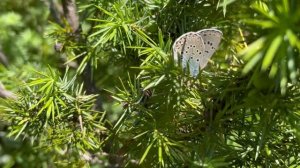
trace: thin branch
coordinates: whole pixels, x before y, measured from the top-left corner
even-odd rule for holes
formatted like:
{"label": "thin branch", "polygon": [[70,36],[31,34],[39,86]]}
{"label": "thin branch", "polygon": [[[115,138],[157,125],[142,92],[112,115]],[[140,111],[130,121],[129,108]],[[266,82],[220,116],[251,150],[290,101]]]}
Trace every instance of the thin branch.
{"label": "thin branch", "polygon": [[[0,85],[0,97],[2,98],[6,98],[17,99],[16,95],[12,92],[5,89],[5,88],[2,84],[1,82]],[[0,48],[0,61],[3,65],[7,67],[9,65],[7,57],[2,51]]]}
{"label": "thin branch", "polygon": [[79,21],[79,17],[78,17],[76,8],[76,4],[75,0],[62,0],[62,4],[64,13],[64,15],[66,18],[68,22],[72,28],[73,32],[78,32],[80,27]]}
{"label": "thin branch", "polygon": [[47,6],[48,6],[50,13],[50,14],[53,18],[55,23],[56,23],[63,27],[64,26],[62,21],[61,18],[63,18],[63,11],[61,6],[54,2],[54,0],[43,0],[43,1],[46,5]]}
{"label": "thin branch", "polygon": [[[69,24],[72,28],[72,29],[75,34],[76,40],[78,40],[79,43],[84,41],[81,37],[81,30],[79,22],[79,17],[76,8],[76,4],[75,0],[62,0],[62,4],[65,17],[69,23]],[[95,83],[93,79],[92,78],[92,68],[89,62],[88,63],[84,71],[81,76],[84,82],[84,85],[86,90],[88,94],[95,94],[99,93],[99,89],[97,88]],[[98,96],[96,103],[94,108],[98,110],[103,111],[103,107],[101,98]],[[82,59],[77,59],[79,63],[79,65],[82,61]]]}
{"label": "thin branch", "polygon": [[5,98],[17,99],[16,95],[12,92],[5,89],[3,85],[1,83],[0,86],[0,97]]}
{"label": "thin branch", "polygon": [[9,63],[8,62],[7,56],[0,50],[0,61],[3,65],[7,67]]}

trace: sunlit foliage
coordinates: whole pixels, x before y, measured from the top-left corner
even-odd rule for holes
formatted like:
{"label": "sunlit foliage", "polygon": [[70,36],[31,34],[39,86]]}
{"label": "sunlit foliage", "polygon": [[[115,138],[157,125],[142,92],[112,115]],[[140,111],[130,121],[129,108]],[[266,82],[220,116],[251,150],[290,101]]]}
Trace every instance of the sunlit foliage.
{"label": "sunlit foliage", "polygon": [[[94,0],[92,1],[77,1],[77,5],[81,28],[79,34],[72,32],[70,26],[46,21],[46,17],[35,18],[34,14],[23,15],[17,8],[11,11],[7,8],[19,6],[5,1],[0,3],[8,9],[0,13],[0,45],[9,56],[10,65],[1,67],[3,73],[0,78],[6,87],[17,92],[17,100],[6,100],[1,103],[1,116],[4,122],[2,130],[6,137],[0,137],[6,141],[25,145],[18,154],[20,158],[26,159],[25,153],[30,153],[32,162],[38,162],[50,167],[57,166],[136,167],[300,167],[300,125],[300,95],[299,74],[300,26],[300,3],[296,0],[137,0]],[[220,47],[209,62],[196,78],[191,77],[174,62],[171,49],[172,43],[183,33],[212,27],[217,28],[223,32],[223,36]],[[0,163],[9,167],[14,165],[26,167],[25,163],[19,161],[5,149],[7,143],[1,142],[0,154],[9,156],[9,162]],[[89,75],[98,89],[96,94],[87,93],[89,84],[84,79]],[[41,12],[33,1],[27,6],[37,13]],[[35,29],[30,20],[38,20],[42,29]],[[53,45],[59,46],[59,52],[53,53]],[[97,108],[99,99],[104,109]],[[18,66],[23,67],[24,71],[18,70]],[[15,51],[11,45],[18,46]],[[25,15],[29,19],[22,19]]]}

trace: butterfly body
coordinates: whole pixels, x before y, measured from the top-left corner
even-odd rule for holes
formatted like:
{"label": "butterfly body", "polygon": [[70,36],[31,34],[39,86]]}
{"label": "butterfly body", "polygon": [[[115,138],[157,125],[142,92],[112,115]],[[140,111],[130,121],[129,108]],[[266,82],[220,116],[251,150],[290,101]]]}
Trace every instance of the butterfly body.
{"label": "butterfly body", "polygon": [[202,69],[206,66],[209,60],[213,54],[217,49],[221,40],[222,34],[222,32],[216,29],[205,29],[195,32],[190,32],[186,33],[181,36],[174,42],[173,47],[173,54],[175,62],[181,62],[182,68],[186,69],[187,65],[189,65],[190,74],[194,77],[196,77],[199,73],[199,66],[201,70]]}

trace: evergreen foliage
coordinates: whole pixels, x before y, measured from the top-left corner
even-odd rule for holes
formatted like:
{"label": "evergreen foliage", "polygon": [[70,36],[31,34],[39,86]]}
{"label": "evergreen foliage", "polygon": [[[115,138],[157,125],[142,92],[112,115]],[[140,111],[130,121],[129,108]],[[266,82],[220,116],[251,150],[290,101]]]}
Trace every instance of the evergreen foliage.
{"label": "evergreen foliage", "polygon": [[[2,60],[0,79],[6,90],[13,91],[17,95],[2,99],[0,113],[0,165],[4,167],[300,167],[300,87],[299,83],[300,17],[300,3],[296,0],[142,0],[104,0],[76,1],[80,27],[76,30],[68,18],[61,17],[58,22],[52,14],[51,7],[61,5],[57,0],[33,1],[2,0],[0,6],[0,36],[0,54],[5,53],[8,60]],[[173,43],[182,33],[215,27],[224,32],[220,47],[209,62],[196,78],[191,77],[174,62],[171,47]]]}

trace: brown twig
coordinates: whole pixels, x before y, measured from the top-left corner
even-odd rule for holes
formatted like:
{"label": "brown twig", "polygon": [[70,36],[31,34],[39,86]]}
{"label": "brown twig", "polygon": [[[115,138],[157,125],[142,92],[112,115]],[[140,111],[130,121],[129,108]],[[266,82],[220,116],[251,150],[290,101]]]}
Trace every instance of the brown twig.
{"label": "brown twig", "polygon": [[62,5],[64,13],[64,15],[68,22],[72,28],[73,32],[74,32],[81,33],[79,32],[78,32],[80,27],[78,14],[77,13],[75,0],[62,0]]}
{"label": "brown twig", "polygon": [[[5,88],[2,84],[1,82],[0,85],[0,97],[2,98],[6,98],[17,99],[16,95],[12,92],[5,89]],[[9,63],[7,57],[2,51],[0,48],[0,61],[4,66],[8,67]]]}
{"label": "brown twig", "polygon": [[[75,37],[75,41],[79,43],[85,43],[85,41],[81,36],[81,28],[79,20],[79,18],[76,7],[76,1],[74,0],[61,0],[62,4],[62,6],[57,6],[59,5],[55,4],[53,0],[49,0],[49,2],[45,2],[49,8],[50,12],[56,23],[60,24],[61,26],[65,26],[62,20],[63,16],[65,18],[72,29],[73,37]],[[88,63],[86,67],[81,76],[83,80],[85,89],[87,92],[87,94],[95,94],[99,93],[99,89],[96,87],[95,83],[92,78],[92,69],[89,63]],[[103,111],[102,101],[100,97],[98,97],[94,108],[98,110]],[[77,65],[81,64],[81,63],[83,59],[77,59]]]}
{"label": "brown twig", "polygon": [[61,26],[63,26],[63,23],[61,19],[63,16],[63,12],[61,6],[60,6],[52,0],[48,0],[49,2],[50,3],[46,2],[45,3],[49,6],[50,12],[50,13],[52,16],[55,22]]}
{"label": "brown twig", "polygon": [[7,67],[8,65],[8,60],[6,55],[0,50],[0,61],[3,65]]}
{"label": "brown twig", "polygon": [[[86,41],[85,40],[81,38],[81,29],[79,21],[79,17],[77,13],[75,0],[62,0],[62,6],[64,13],[64,15],[72,29],[75,36],[75,40],[79,42],[79,43],[83,43]],[[84,82],[85,86],[85,88],[88,94],[95,94],[99,93],[99,89],[96,87],[95,83],[92,78],[92,68],[89,62],[87,65],[81,76]],[[102,101],[99,95],[98,97],[95,105],[95,109],[102,111],[103,111]],[[79,65],[82,61],[82,59],[77,59]]]}
{"label": "brown twig", "polygon": [[5,98],[17,99],[16,95],[12,92],[5,89],[3,85],[1,83],[0,86],[0,97]]}

